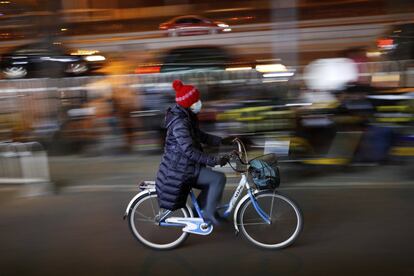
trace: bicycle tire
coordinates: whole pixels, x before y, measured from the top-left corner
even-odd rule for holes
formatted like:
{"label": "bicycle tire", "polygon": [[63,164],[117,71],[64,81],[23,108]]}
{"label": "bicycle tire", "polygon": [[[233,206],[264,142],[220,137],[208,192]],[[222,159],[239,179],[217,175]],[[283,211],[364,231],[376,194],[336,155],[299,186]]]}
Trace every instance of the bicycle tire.
{"label": "bicycle tire", "polygon": [[[165,227],[159,226],[155,219],[155,215],[158,213],[159,209],[158,204],[157,195],[155,191],[150,191],[137,198],[132,204],[129,211],[128,216],[128,222],[130,230],[133,235],[139,242],[147,247],[158,250],[168,250],[173,249],[177,247],[183,243],[188,237],[190,233],[183,232],[182,228],[176,227]],[[141,233],[137,223],[138,220],[135,217],[136,211],[144,202],[149,200],[153,202],[150,202],[151,207],[152,205],[154,217],[149,217],[142,219],[146,221],[149,226],[151,223],[153,229],[149,232],[151,236],[155,234],[157,230],[162,230],[163,234],[158,236],[164,236],[169,232],[175,231],[180,234],[170,242],[166,243],[157,243],[156,241],[152,241]],[[182,212],[183,217],[193,217],[192,213],[188,206],[186,206],[173,212],[174,215],[169,215],[176,217],[176,213]],[[139,213],[142,215],[143,210],[141,209]]]}
{"label": "bicycle tire", "polygon": [[[251,200],[246,200],[241,206],[237,215],[237,222],[245,239],[259,247],[267,249],[281,249],[292,245],[298,238],[303,228],[303,216],[301,210],[295,202],[283,195],[269,190],[263,191],[254,194],[259,205],[271,218],[271,224],[267,224],[258,214],[253,205]],[[294,215],[295,219],[294,226],[287,236],[286,238],[283,238],[276,242],[267,242],[259,240],[261,239],[266,239],[262,233],[259,238],[251,233],[252,229],[256,225],[260,232],[264,232],[265,228],[269,230],[269,236],[274,236],[276,240],[279,232],[283,232],[282,219],[287,219],[281,217],[282,213],[287,211]],[[270,196],[273,200],[270,202],[272,207],[276,199],[283,204],[278,207],[278,211],[271,208],[269,212],[265,208],[263,199]],[[246,215],[248,209],[249,215],[253,217],[256,216],[255,221],[251,220],[247,221]],[[271,229],[272,225],[275,229]],[[283,206],[284,210],[281,210]],[[276,224],[278,228],[275,228]]]}

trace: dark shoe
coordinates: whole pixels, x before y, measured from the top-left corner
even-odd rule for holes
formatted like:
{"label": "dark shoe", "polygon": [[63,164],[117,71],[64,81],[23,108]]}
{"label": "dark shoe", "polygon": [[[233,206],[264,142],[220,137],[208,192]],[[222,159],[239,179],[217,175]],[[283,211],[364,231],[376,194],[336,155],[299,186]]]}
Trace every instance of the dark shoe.
{"label": "dark shoe", "polygon": [[219,213],[220,212],[215,212],[215,215],[214,216],[216,220],[220,223],[226,223],[230,222],[229,217],[226,217]]}
{"label": "dark shoe", "polygon": [[210,217],[204,217],[203,219],[209,224],[214,224],[212,225],[217,226],[221,225],[221,224],[219,220],[219,219],[214,216]]}

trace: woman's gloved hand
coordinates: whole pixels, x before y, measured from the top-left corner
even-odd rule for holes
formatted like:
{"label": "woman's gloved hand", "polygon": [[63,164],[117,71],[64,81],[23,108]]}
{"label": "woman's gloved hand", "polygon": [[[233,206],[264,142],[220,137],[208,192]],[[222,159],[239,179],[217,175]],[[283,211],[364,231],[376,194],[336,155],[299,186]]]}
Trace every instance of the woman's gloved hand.
{"label": "woman's gloved hand", "polygon": [[224,156],[219,156],[217,160],[217,165],[220,165],[222,167],[226,165],[229,161],[230,159],[228,155],[222,155]]}
{"label": "woman's gloved hand", "polygon": [[230,145],[232,144],[234,139],[238,137],[235,136],[230,136],[223,138],[221,141],[222,144],[225,145]]}

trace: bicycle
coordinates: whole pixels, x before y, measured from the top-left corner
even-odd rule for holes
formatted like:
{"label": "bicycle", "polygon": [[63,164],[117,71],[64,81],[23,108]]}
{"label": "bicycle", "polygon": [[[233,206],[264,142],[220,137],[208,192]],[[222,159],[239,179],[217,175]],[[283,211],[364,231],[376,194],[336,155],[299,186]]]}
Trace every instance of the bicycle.
{"label": "bicycle", "polygon": [[[234,141],[239,149],[230,155],[238,161],[235,168],[229,163],[233,170],[241,174],[241,179],[228,204],[219,208],[224,210],[223,216],[228,218],[234,209],[233,220],[236,234],[241,232],[246,239],[259,247],[269,249],[281,249],[289,246],[296,241],[303,228],[303,218],[301,210],[295,202],[273,189],[258,190],[250,186],[248,179],[250,161],[254,160],[247,161],[247,153],[243,142],[237,138]],[[205,222],[202,213],[193,190],[189,194],[198,216],[197,218],[188,204],[183,208],[173,211],[159,209],[154,181],[144,181],[138,187],[142,190],[128,204],[124,217],[128,219],[130,229],[135,238],[144,245],[153,249],[166,250],[175,248],[182,244],[190,234],[205,235],[211,234],[214,226]],[[239,202],[238,200],[245,188],[248,192]]]}

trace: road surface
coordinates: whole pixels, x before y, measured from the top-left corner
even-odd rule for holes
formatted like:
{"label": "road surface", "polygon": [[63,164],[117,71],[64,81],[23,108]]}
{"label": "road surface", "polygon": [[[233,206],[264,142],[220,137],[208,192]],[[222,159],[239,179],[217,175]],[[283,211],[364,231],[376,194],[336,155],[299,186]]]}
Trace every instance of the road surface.
{"label": "road surface", "polygon": [[281,191],[296,200],[303,209],[305,220],[304,231],[295,245],[280,251],[268,251],[259,249],[249,244],[240,236],[235,236],[231,223],[208,237],[191,236],[183,246],[173,251],[159,252],[145,248],[133,238],[122,216],[126,205],[134,192],[103,192],[67,193],[29,199],[17,199],[0,202],[0,275],[187,275],[413,275],[412,257],[414,252],[414,242],[412,238],[414,222],[411,218],[414,211],[414,186],[396,184],[385,186],[369,185],[365,186],[307,187],[286,188]]}

